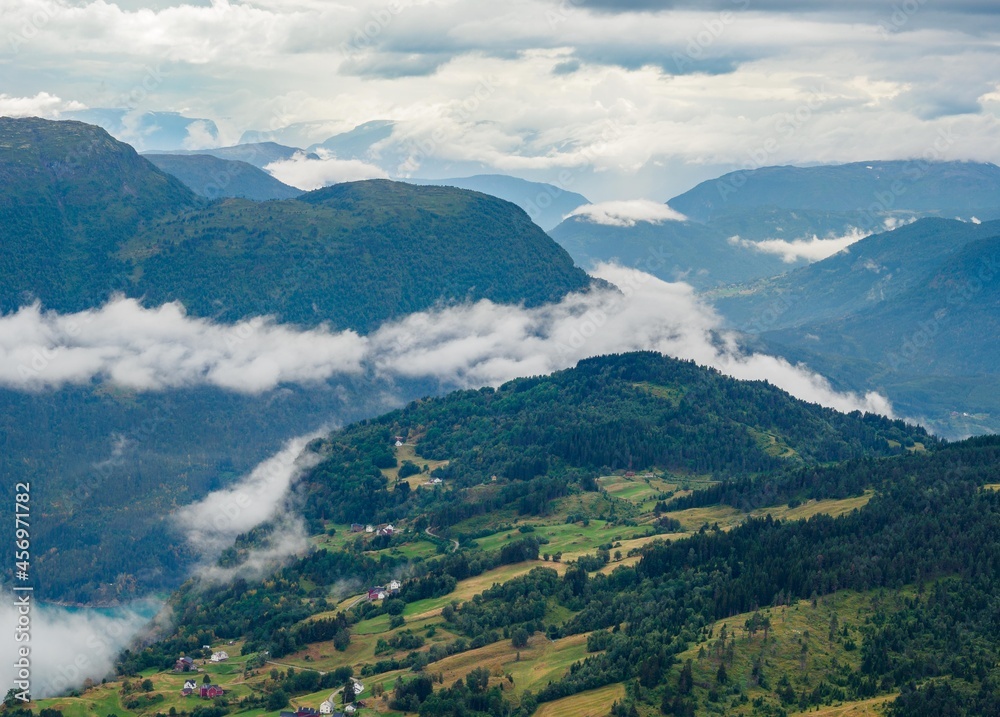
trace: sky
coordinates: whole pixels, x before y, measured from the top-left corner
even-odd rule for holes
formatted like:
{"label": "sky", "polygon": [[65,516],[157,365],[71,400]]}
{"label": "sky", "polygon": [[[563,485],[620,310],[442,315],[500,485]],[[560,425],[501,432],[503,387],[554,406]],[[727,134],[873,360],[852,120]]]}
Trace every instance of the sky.
{"label": "sky", "polygon": [[[213,121],[217,134],[195,123],[184,138],[187,148],[236,143],[245,131],[294,129],[281,135],[316,141],[372,120],[396,121],[391,137],[374,146],[372,166],[388,176],[449,176],[494,171],[561,184],[596,201],[647,199],[661,202],[703,180],[742,167],[923,157],[1000,161],[1000,65],[998,4],[982,0],[712,0],[697,3],[666,0],[510,0],[500,3],[465,0],[261,0],[254,2],[0,0],[0,114],[60,117],[85,108],[121,107],[133,113],[172,112]],[[127,122],[122,137],[143,149],[143,129]]]}

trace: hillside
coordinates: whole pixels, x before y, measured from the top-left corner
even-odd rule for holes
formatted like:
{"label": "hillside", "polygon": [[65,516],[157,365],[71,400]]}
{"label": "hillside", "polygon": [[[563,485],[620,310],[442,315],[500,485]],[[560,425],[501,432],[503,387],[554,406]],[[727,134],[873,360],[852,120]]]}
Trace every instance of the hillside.
{"label": "hillside", "polygon": [[165,216],[189,210],[199,202],[195,195],[177,179],[164,173],[138,155],[132,148],[115,140],[102,129],[78,122],[52,122],[43,119],[0,119],[0,312],[8,312],[39,297],[50,307],[66,311],[83,309],[104,301],[111,291],[123,288],[123,266],[113,255],[120,245],[143,226]]}
{"label": "hillside", "polygon": [[259,201],[275,199],[290,199],[301,195],[302,191],[284,184],[259,168],[242,161],[221,159],[208,154],[163,154],[147,153],[143,156],[163,171],[176,177],[198,195],[212,200],[224,197],[243,198]]}
{"label": "hillside", "polygon": [[[793,406],[769,386],[731,381],[696,367],[647,354],[594,359],[549,378],[517,380],[500,389],[455,393],[346,428],[312,447],[328,457],[299,486],[313,535],[311,552],[264,579],[238,579],[228,586],[187,586],[170,600],[176,623],[151,644],[123,655],[119,678],[76,697],[43,702],[61,709],[120,706],[140,695],[162,710],[187,704],[177,693],[184,676],[170,670],[179,654],[194,656],[197,669],[228,691],[221,713],[286,704],[315,708],[352,675],[363,683],[363,714],[451,715],[474,709],[489,715],[573,714],[764,715],[887,704],[901,716],[947,692],[949,704],[979,706],[946,714],[981,714],[999,699],[993,678],[1000,646],[990,622],[996,607],[1000,494],[994,488],[1000,445],[994,437],[941,447],[913,429],[882,419],[843,416],[827,447],[855,445],[855,458],[817,466],[808,436],[824,425],[775,433],[802,454],[745,447],[743,454],[779,466],[759,475],[734,475],[717,447],[732,445],[736,426],[770,427]],[[580,433],[603,405],[619,467],[634,445],[651,445],[631,471],[609,464],[590,473],[579,468],[605,462],[604,443]],[[265,525],[222,559],[230,566],[276,538]],[[678,433],[668,418],[674,408],[686,408],[688,434],[673,453],[661,437]],[[393,518],[392,534],[351,532],[351,518]],[[401,577],[399,592],[368,601],[366,587]],[[551,459],[545,473],[518,460],[539,448]],[[800,403],[791,423],[832,417]],[[684,461],[717,461],[717,472],[693,473]],[[322,487],[339,496],[364,495],[366,501],[326,502]],[[222,666],[202,660],[221,648],[232,655]],[[474,506],[492,498],[502,499],[485,513]],[[137,676],[151,681],[140,691]]]}
{"label": "hillside", "polygon": [[514,205],[486,195],[446,187],[421,187],[384,180],[370,180],[327,187],[289,201],[261,203],[230,199],[139,233],[121,249],[121,260],[142,272],[131,291],[154,304],[179,298],[192,313],[231,321],[250,315],[274,314],[282,321],[314,325],[322,322],[367,333],[384,322],[444,302],[486,298],[499,303],[523,303],[529,307],[560,299],[569,292],[586,289],[592,282],[552,240]]}
{"label": "hillside", "polygon": [[779,166],[737,171],[703,183],[669,201],[671,207],[697,221],[706,222],[720,215],[748,208],[777,207],[787,209],[866,212],[880,215],[901,212],[914,212],[948,218],[958,215],[966,219],[977,213],[980,219],[996,218],[1000,205],[1000,169],[996,165],[970,162],[932,162],[912,160],[908,161],[875,161],[807,167]]}
{"label": "hillside", "polygon": [[869,309],[912,290],[919,292],[929,274],[940,269],[952,254],[971,242],[1000,233],[1000,220],[978,224],[953,220],[927,218],[893,230],[866,237],[838,254],[779,276],[709,294],[717,308],[735,327],[751,331],[778,329],[844,317],[858,311]]}

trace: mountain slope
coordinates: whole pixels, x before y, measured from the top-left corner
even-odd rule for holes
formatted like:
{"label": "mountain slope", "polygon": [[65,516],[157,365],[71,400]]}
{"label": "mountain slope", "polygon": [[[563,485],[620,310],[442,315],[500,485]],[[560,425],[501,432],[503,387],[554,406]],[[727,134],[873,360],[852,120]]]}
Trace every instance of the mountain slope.
{"label": "mountain slope", "polygon": [[284,184],[266,172],[246,162],[235,160],[228,160],[205,154],[163,154],[147,153],[143,156],[163,171],[176,177],[198,195],[213,200],[221,197],[244,198],[259,201],[294,198],[302,194],[301,190]]}
{"label": "mountain slope", "polygon": [[613,261],[651,273],[667,281],[683,280],[700,289],[710,289],[723,285],[749,281],[782,273],[790,267],[779,258],[729,241],[729,235],[712,227],[694,222],[666,221],[658,224],[640,220],[631,226],[611,226],[594,222],[585,217],[575,216],[567,219],[549,233],[579,264],[586,267],[601,261]]}
{"label": "mountain slope", "polygon": [[138,155],[132,148],[115,140],[102,129],[78,122],[53,122],[42,119],[0,119],[0,311],[7,312],[38,297],[48,306],[66,310],[80,310],[104,301],[110,291],[121,289],[126,281],[120,264],[113,256],[119,245],[143,226],[162,217],[185,211],[199,203],[197,197],[177,179],[164,173]]}
{"label": "mountain slope", "polygon": [[586,197],[550,184],[529,181],[504,175],[491,174],[458,178],[438,179],[409,178],[401,181],[421,185],[451,186],[481,192],[512,202],[528,213],[534,222],[547,231],[559,225],[568,214],[578,207],[589,203]]}
{"label": "mountain slope", "polygon": [[870,236],[857,242],[838,254],[778,277],[719,293],[714,304],[734,326],[753,331],[783,328],[840,317],[870,307],[921,285],[927,275],[941,265],[949,255],[971,242],[1000,232],[1000,222],[969,223],[953,220],[928,218],[920,220],[895,230]]}
{"label": "mountain slope", "polygon": [[968,376],[1000,373],[1000,291],[997,280],[1000,275],[1000,226],[993,225],[991,237],[969,242],[946,258],[933,270],[905,290],[878,303],[838,319],[770,333],[769,337],[783,343],[807,346],[814,351],[870,361],[903,375]]}
{"label": "mountain slope", "polygon": [[429,308],[438,302],[486,298],[499,303],[524,303],[530,307],[562,298],[566,293],[587,288],[592,280],[520,209],[494,197],[452,188],[414,186],[380,179],[331,186],[288,201],[260,203],[231,199],[142,232],[122,250],[122,259],[142,271],[132,290],[154,304],[179,299],[192,313],[234,320],[248,315],[275,314],[283,321],[316,325],[322,322],[367,333],[384,321]]}
{"label": "mountain slope", "polygon": [[670,206],[695,220],[706,222],[719,215],[747,208],[771,206],[781,208],[838,211],[866,211],[877,214],[909,211],[948,217],[986,211],[994,218],[1000,208],[1000,166],[969,162],[931,162],[913,160],[908,161],[877,161],[809,167],[779,166],[734,172],[703,183],[669,201]]}
{"label": "mountain slope", "polygon": [[773,471],[789,466],[869,455],[891,455],[928,438],[923,430],[874,415],[844,414],[798,400],[764,382],[741,382],[693,364],[646,352],[583,360],[575,368],[546,377],[514,380],[499,389],[462,392],[424,401],[337,433],[314,448],[327,459],[305,478],[302,490],[307,518],[349,522],[396,521],[407,517],[416,506],[398,502],[400,497],[388,491],[377,467],[397,434],[417,442],[417,458],[449,462],[437,473],[455,488],[439,497],[437,506],[422,505],[419,509],[432,511],[431,524],[445,526],[517,503],[522,512],[545,513],[549,499],[592,484],[594,478],[616,469],[656,469],[716,478]]}

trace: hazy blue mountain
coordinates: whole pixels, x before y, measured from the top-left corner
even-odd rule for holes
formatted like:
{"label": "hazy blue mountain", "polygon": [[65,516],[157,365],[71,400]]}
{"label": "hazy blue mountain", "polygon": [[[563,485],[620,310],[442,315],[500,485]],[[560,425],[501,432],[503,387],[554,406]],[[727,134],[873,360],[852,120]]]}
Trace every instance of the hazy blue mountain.
{"label": "hazy blue mountain", "polygon": [[846,250],[823,260],[776,277],[739,287],[728,287],[713,297],[715,305],[734,326],[751,331],[761,331],[805,324],[842,316],[876,305],[921,284],[929,272],[941,265],[947,256],[972,241],[1000,233],[1000,221],[978,224],[947,219],[927,218],[891,231],[872,235],[853,244]]}
{"label": "hazy blue mountain", "polygon": [[223,197],[243,198],[260,201],[275,199],[289,199],[302,195],[302,191],[281,182],[263,170],[243,161],[221,159],[208,154],[162,154],[148,153],[143,156],[163,171],[178,178],[198,195],[212,199]]}
{"label": "hazy blue mountain", "polygon": [[864,211],[877,215],[891,214],[898,211],[931,214],[948,218],[983,213],[992,218],[1000,214],[1000,167],[990,163],[958,162],[876,161],[807,167],[781,166],[737,171],[703,183],[669,201],[670,206],[697,221],[707,222],[720,215],[748,208],[775,207],[790,209],[836,211]]}
{"label": "hazy blue mountain", "polygon": [[[227,160],[242,161],[262,169],[267,165],[275,162],[289,159],[303,150],[271,142],[243,144],[227,147],[212,148],[200,150],[176,150],[159,154],[198,155],[208,155]],[[318,158],[314,155],[309,155],[313,158]]]}
{"label": "hazy blue mountain", "polygon": [[388,120],[374,120],[362,124],[349,131],[335,135],[321,142],[316,143],[309,147],[309,151],[326,150],[339,159],[351,159],[368,160],[371,146],[390,137],[395,126],[395,122]]}
{"label": "hazy blue mountain", "polygon": [[131,110],[120,108],[93,108],[62,113],[64,117],[102,127],[119,140],[131,142],[141,151],[182,149],[191,146],[192,141],[197,146],[207,143],[211,144],[218,141],[218,129],[213,120],[187,117],[175,112],[144,112],[136,116]]}
{"label": "hazy blue mountain", "polygon": [[776,255],[764,253],[730,242],[726,233],[696,222],[666,221],[660,223],[638,222],[631,226],[614,226],[596,223],[583,216],[572,216],[550,231],[550,235],[565,248],[579,265],[587,267],[601,261],[612,261],[646,271],[668,281],[683,280],[702,290],[776,275],[791,268]]}
{"label": "hazy blue mountain", "polygon": [[436,179],[408,178],[401,180],[409,183],[423,185],[452,186],[477,191],[495,196],[515,204],[525,210],[535,223],[547,231],[554,228],[562,222],[566,216],[579,207],[591,202],[584,196],[547,183],[533,182],[505,175],[491,174],[457,178]]}

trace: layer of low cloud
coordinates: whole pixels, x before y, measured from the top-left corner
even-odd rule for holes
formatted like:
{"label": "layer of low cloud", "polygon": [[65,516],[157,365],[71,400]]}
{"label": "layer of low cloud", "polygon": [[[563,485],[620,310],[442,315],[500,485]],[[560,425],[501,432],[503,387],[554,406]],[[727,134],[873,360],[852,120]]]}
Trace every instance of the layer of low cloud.
{"label": "layer of low cloud", "polygon": [[623,227],[630,227],[639,222],[659,224],[665,221],[686,221],[687,217],[663,203],[642,199],[612,201],[583,205],[569,214],[567,218],[576,216],[596,224]]}
{"label": "layer of low cloud", "polygon": [[64,315],[43,311],[36,303],[0,318],[0,385],[37,390],[99,380],[138,390],[152,390],[208,384],[240,392],[261,392],[282,383],[323,380],[334,374],[359,372],[366,342],[352,331],[333,333],[323,328],[304,331],[258,317],[227,326],[188,316],[179,303],[168,303],[156,308],[144,308],[136,300],[118,298],[99,309]]}
{"label": "layer of low cloud", "polygon": [[304,153],[296,153],[292,158],[270,163],[264,168],[274,177],[284,183],[306,191],[310,191],[334,184],[345,182],[376,178],[385,178],[389,175],[382,169],[374,165],[358,160],[343,160],[330,156],[311,158]]}
{"label": "layer of low cloud", "polygon": [[26,645],[29,650],[31,693],[33,698],[55,696],[82,685],[87,678],[99,683],[102,678],[113,675],[114,662],[119,653],[150,626],[151,617],[160,610],[161,604],[152,600],[117,609],[73,609],[37,603],[32,606],[30,641],[17,643],[13,638],[18,615],[11,599],[0,605],[0,622],[7,637],[0,641],[0,672],[6,689],[13,685],[16,678],[15,662],[20,656],[17,649]]}
{"label": "layer of low cloud", "polygon": [[386,376],[433,377],[445,387],[495,385],[518,376],[543,374],[574,365],[580,359],[598,354],[647,349],[709,365],[742,378],[766,379],[804,399],[843,410],[892,411],[883,399],[835,393],[821,377],[776,358],[741,354],[734,338],[721,332],[721,320],[685,283],[668,283],[638,271],[607,264],[596,267],[596,274],[621,288],[567,295],[560,303],[529,309],[485,301],[416,313],[363,337],[351,332],[333,332],[324,327],[304,330],[257,317],[230,326],[187,316],[177,303],[149,309],[130,299],[117,299],[96,310],[67,315],[41,311],[37,304],[0,318],[0,385],[26,391],[99,381],[143,391],[201,385],[252,393],[269,390],[283,383],[306,384],[374,370]]}
{"label": "layer of low cloud", "polygon": [[800,261],[815,262],[829,257],[847,248],[858,241],[871,234],[855,228],[841,236],[822,238],[815,235],[811,237],[792,240],[772,239],[754,241],[742,239],[738,236],[731,237],[729,241],[735,245],[751,249],[763,253],[779,255],[785,263],[796,263]]}

